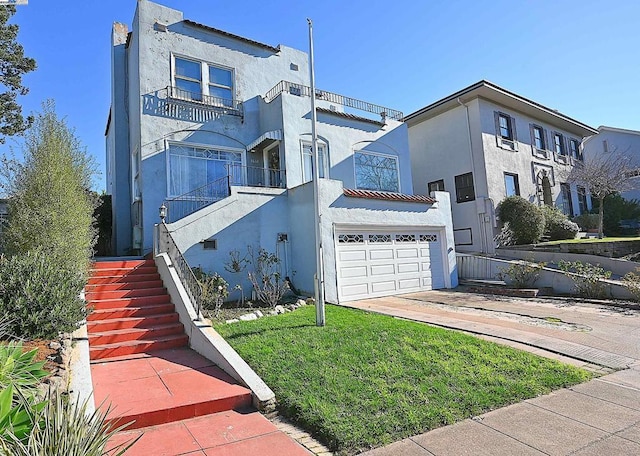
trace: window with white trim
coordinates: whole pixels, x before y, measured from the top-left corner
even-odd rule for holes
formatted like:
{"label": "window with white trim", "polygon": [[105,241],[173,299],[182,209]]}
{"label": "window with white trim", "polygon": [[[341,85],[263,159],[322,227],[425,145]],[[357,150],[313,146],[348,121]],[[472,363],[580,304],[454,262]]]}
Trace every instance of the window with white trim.
{"label": "window with white trim", "polygon": [[396,192],[400,191],[398,163],[398,157],[396,156],[360,151],[354,152],[354,163],[356,183],[356,188],[366,190]]}
{"label": "window with white trim", "polygon": [[554,152],[558,155],[566,155],[566,153],[563,134],[558,133],[554,133],[553,137],[554,141]]}
{"label": "window with white trim", "polygon": [[512,121],[511,117],[501,113],[498,114],[499,122],[499,134],[502,139],[510,140],[514,140],[512,126]]}
{"label": "window with white trim", "polygon": [[580,151],[579,144],[578,140],[574,139],[569,139],[570,154],[574,159],[579,160],[583,160],[582,152]]}
{"label": "window with white trim", "polygon": [[[314,174],[313,169],[312,143],[302,142],[302,153],[303,181],[304,183],[312,181]],[[317,143],[318,151],[318,166],[320,171],[319,176],[320,178],[324,178],[329,175],[328,168],[328,163],[326,151],[326,145],[321,143]]]}
{"label": "window with white trim", "polygon": [[176,89],[174,96],[179,98],[202,102],[207,104],[230,107],[234,105],[234,74],[232,69],[199,61],[181,57],[174,56],[173,69],[174,67],[173,82]]}
{"label": "window with white trim", "polygon": [[[208,147],[192,145],[185,143],[169,143],[168,154],[168,195],[172,197],[179,196],[228,176],[230,171],[242,169],[242,151],[223,148],[215,146]],[[220,196],[215,194],[217,186],[213,185],[201,196],[213,198]],[[237,178],[241,179],[237,172],[230,172]],[[221,190],[225,190],[227,184],[219,186]]]}

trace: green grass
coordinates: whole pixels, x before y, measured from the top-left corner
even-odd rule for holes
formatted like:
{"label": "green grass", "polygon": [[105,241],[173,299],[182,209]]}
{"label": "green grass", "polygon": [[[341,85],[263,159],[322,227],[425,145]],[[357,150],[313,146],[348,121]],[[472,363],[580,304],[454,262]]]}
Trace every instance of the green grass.
{"label": "green grass", "polygon": [[455,332],[385,316],[332,306],[326,306],[327,327],[316,327],[314,306],[307,306],[288,314],[228,325],[219,325],[215,327],[275,392],[280,412],[294,420],[340,454],[350,454],[389,443],[563,387],[579,383],[591,378],[590,373],[561,363]]}
{"label": "green grass", "polygon": [[610,242],[615,242],[636,241],[640,240],[640,237],[635,236],[631,237],[605,237],[602,239],[594,238],[590,238],[574,239],[566,240],[550,241],[537,244],[539,245],[554,245],[568,243],[587,243]]}

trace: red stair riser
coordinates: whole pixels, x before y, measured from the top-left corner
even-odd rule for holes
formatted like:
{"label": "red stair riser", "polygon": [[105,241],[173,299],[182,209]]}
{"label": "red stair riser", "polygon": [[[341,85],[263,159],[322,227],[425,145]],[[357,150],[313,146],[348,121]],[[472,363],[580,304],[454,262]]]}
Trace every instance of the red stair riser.
{"label": "red stair riser", "polygon": [[110,423],[116,423],[117,426],[122,425],[134,420],[136,421],[126,428],[130,430],[193,418],[238,408],[246,407],[251,405],[251,392],[194,404],[184,405],[148,413],[126,415],[106,420]]}
{"label": "red stair riser", "polygon": [[160,280],[153,280],[155,281],[135,282],[116,283],[96,284],[87,284],[85,287],[85,293],[90,293],[104,291],[133,290],[145,289],[150,288],[162,288],[164,283]]}
{"label": "red stair riser", "polygon": [[104,320],[116,318],[140,317],[144,316],[169,313],[174,312],[175,308],[171,302],[166,304],[161,304],[149,306],[137,307],[118,308],[99,310],[95,310],[87,316],[87,321],[91,321]]}
{"label": "red stair riser", "polygon": [[90,360],[106,359],[111,357],[124,356],[140,353],[144,353],[155,350],[159,350],[183,347],[188,344],[188,337],[184,335],[178,338],[173,338],[169,340],[151,341],[146,341],[142,343],[126,345],[106,347],[90,347]]}
{"label": "red stair riser", "polygon": [[93,321],[88,321],[87,325],[89,333],[99,333],[109,331],[131,328],[150,328],[156,325],[164,325],[179,322],[179,317],[177,313],[168,313],[170,314],[158,315],[151,315],[143,317],[134,317],[114,319],[115,318]]}
{"label": "red stair riser", "polygon": [[152,260],[124,260],[120,261],[98,261],[92,264],[92,269],[102,269],[125,268],[150,267],[155,266],[155,262]]}
{"label": "red stair riser", "polygon": [[89,307],[98,310],[129,307],[143,307],[146,305],[170,303],[170,295],[159,295],[157,296],[153,296],[128,298],[104,300],[92,301],[89,303]]}
{"label": "red stair riser", "polygon": [[160,275],[157,273],[151,273],[147,274],[136,274],[124,276],[101,276],[97,277],[93,276],[87,280],[89,285],[100,284],[110,284],[114,283],[127,284],[132,284],[136,282],[140,282],[153,281],[160,280]]}
{"label": "red stair riser", "polygon": [[173,335],[178,335],[184,333],[184,327],[180,322],[167,325],[145,328],[128,328],[120,330],[113,330],[102,333],[89,334],[89,342],[95,346],[101,345],[114,344],[130,341]]}
{"label": "red stair riser", "polygon": [[116,299],[130,297],[150,296],[166,294],[166,289],[162,287],[160,288],[147,288],[127,290],[101,291],[90,291],[85,293],[85,298],[87,301],[111,299]]}
{"label": "red stair riser", "polygon": [[132,268],[128,268],[96,269],[91,272],[92,277],[111,276],[129,277],[137,275],[152,274],[157,272],[156,266],[150,267],[143,266],[145,267]]}

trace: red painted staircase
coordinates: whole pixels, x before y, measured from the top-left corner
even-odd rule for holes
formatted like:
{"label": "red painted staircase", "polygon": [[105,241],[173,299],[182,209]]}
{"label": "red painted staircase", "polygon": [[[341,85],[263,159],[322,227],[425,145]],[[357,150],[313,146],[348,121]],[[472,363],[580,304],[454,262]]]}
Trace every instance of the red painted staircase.
{"label": "red painted staircase", "polygon": [[101,261],[94,263],[92,273],[85,290],[85,298],[92,311],[87,319],[90,347],[90,360],[96,360],[129,355],[163,349],[175,348],[187,345],[188,338],[160,278],[153,260],[122,260],[118,261]]}
{"label": "red painted staircase", "polygon": [[111,404],[108,420],[116,424],[132,423],[126,430],[115,435],[109,442],[110,448],[139,436],[143,437],[125,454],[130,455],[218,455],[235,456],[254,455],[273,456],[277,455],[308,456],[309,452],[279,430],[251,406],[251,391],[240,385],[213,363],[187,347],[188,340],[153,260],[135,260],[97,261],[94,265],[91,276],[85,288],[85,298],[92,311],[87,318],[92,377],[95,404]]}

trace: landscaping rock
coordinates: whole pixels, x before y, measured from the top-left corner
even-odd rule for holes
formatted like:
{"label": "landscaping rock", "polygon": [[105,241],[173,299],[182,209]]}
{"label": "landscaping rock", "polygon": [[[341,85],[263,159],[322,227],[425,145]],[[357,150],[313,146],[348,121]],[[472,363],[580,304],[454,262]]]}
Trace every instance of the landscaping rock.
{"label": "landscaping rock", "polygon": [[254,313],[248,313],[250,314],[246,314],[239,316],[239,319],[242,321],[248,321],[257,320],[258,318],[258,316]]}
{"label": "landscaping rock", "polygon": [[285,308],[284,307],[280,305],[276,305],[274,308],[275,311],[279,314],[281,314],[285,312]]}
{"label": "landscaping rock", "polygon": [[274,310],[270,310],[268,313],[268,315],[273,316],[279,315],[278,314],[278,312]]}
{"label": "landscaping rock", "polygon": [[288,308],[284,308],[284,313],[292,312],[290,311],[292,310]]}
{"label": "landscaping rock", "polygon": [[308,303],[302,299],[298,299],[296,303],[298,306],[299,307],[305,306]]}
{"label": "landscaping rock", "polygon": [[264,317],[264,314],[259,310],[257,310],[253,313],[259,318]]}
{"label": "landscaping rock", "polygon": [[60,350],[62,346],[61,345],[59,342],[53,341],[49,343],[49,348],[53,350]]}
{"label": "landscaping rock", "polygon": [[233,319],[226,320],[226,322],[224,323],[229,324],[236,323],[240,321],[240,320],[235,318]]}

